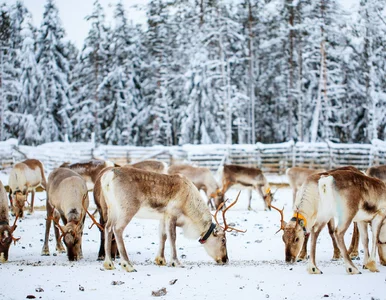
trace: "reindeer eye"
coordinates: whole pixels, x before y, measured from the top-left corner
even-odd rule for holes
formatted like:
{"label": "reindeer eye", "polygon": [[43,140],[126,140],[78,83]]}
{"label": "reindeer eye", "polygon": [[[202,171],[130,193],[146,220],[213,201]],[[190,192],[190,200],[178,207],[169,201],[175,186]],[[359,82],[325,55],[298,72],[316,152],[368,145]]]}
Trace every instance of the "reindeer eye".
{"label": "reindeer eye", "polygon": [[295,242],[298,242],[299,240],[299,238],[297,236],[295,239]]}
{"label": "reindeer eye", "polygon": [[222,244],[225,245],[226,243],[226,239],[224,238],[222,238]]}

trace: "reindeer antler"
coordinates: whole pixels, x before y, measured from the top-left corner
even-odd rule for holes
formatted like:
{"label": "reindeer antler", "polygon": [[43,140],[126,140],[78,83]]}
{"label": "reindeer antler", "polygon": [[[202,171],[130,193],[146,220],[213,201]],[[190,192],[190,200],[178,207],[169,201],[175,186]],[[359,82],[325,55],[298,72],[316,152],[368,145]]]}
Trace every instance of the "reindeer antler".
{"label": "reindeer antler", "polygon": [[102,231],[104,230],[103,226],[98,222],[97,221],[93,215],[88,211],[85,205],[85,200],[87,196],[86,193],[83,197],[82,201],[82,205],[84,209],[90,218],[92,219],[93,223],[89,228],[90,229],[95,225]]}
{"label": "reindeer antler", "polygon": [[20,237],[18,238],[13,237],[13,232],[16,228],[17,227],[16,223],[19,217],[19,215],[17,215],[13,224],[11,228],[12,228],[12,230],[11,237],[15,245],[17,241],[20,240]]}
{"label": "reindeer antler", "polygon": [[280,229],[275,233],[276,235],[279,231],[284,230],[285,226],[284,216],[283,212],[284,210],[284,206],[282,210],[279,209],[272,205],[270,206],[279,212],[281,216],[281,221],[280,219],[281,225]]}
{"label": "reindeer antler", "polygon": [[224,227],[220,225],[217,219],[217,213],[221,210],[225,203],[225,201],[220,204],[216,211],[214,215],[214,218],[218,226],[219,226],[224,229],[223,230],[227,232],[231,232],[233,230],[239,232],[245,233],[248,230],[242,230],[238,229],[228,226],[228,224],[226,222],[225,214],[227,210],[228,210],[237,203],[238,199],[240,195],[241,191],[239,191],[235,201],[228,206],[228,207],[224,209],[222,213],[224,225]]}
{"label": "reindeer antler", "polygon": [[53,208],[52,215],[47,217],[48,220],[52,220],[56,225],[56,226],[62,233],[59,238],[60,241],[65,234],[66,234],[62,228],[61,227],[58,221],[56,221],[54,217],[55,208],[53,205]]}

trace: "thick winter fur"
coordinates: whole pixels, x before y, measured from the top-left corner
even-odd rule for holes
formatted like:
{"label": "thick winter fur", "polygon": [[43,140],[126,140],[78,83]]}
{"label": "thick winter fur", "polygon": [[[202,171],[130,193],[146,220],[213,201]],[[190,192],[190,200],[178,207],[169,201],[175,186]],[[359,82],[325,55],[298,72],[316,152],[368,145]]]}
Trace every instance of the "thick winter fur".
{"label": "thick winter fur", "polygon": [[[129,260],[124,244],[122,235],[124,230],[133,217],[137,215],[146,218],[156,218],[160,220],[160,235],[161,241],[169,239],[171,247],[171,258],[170,265],[175,266],[180,265],[177,256],[175,241],[176,241],[176,225],[183,228],[184,234],[188,233],[189,237],[198,238],[208,231],[212,222],[212,217],[209,210],[197,189],[191,181],[179,175],[164,175],[132,168],[114,168],[101,175],[101,186],[108,211],[107,214],[108,218],[105,228],[105,249],[106,255],[104,265],[106,269],[114,269],[111,257],[111,248],[112,234],[114,233],[121,259],[121,267],[128,272],[135,271]],[[208,253],[219,263],[224,263],[228,261],[226,246],[225,232],[217,225],[204,245]],[[164,248],[160,246],[160,250],[155,260],[158,265],[165,265]]]}
{"label": "thick winter fur", "polygon": [[45,190],[46,186],[46,179],[44,173],[44,169],[43,165],[39,160],[33,159],[28,159],[24,161],[16,164],[11,171],[8,184],[9,186],[9,197],[14,214],[23,217],[23,210],[28,197],[28,192],[31,192],[32,195],[30,209],[30,213],[33,213],[34,200],[35,194],[35,190],[38,186],[42,186]]}
{"label": "thick winter fur", "polygon": [[212,173],[209,168],[203,167],[198,167],[187,165],[173,165],[169,167],[168,173],[171,175],[178,174],[183,175],[193,182],[193,183],[199,190],[203,190],[207,196],[208,200],[208,205],[211,205],[213,209],[212,198],[216,208],[223,202],[223,194],[220,189],[219,186]]}
{"label": "thick winter fur", "polygon": [[56,240],[56,248],[58,251],[65,252],[61,242],[59,234],[59,228],[62,233],[64,242],[67,249],[67,254],[70,261],[79,260],[82,256],[82,241],[83,229],[86,212],[82,203],[83,199],[86,210],[89,204],[88,193],[86,182],[78,173],[66,168],[59,168],[52,171],[48,179],[47,192],[47,201],[46,203],[47,213],[45,239],[42,251],[42,255],[49,255],[49,249],[48,242],[51,220],[54,219],[55,223],[59,223],[59,219],[63,220],[64,226],[59,227],[54,225]]}
{"label": "thick winter fur", "polygon": [[11,227],[9,224],[9,217],[8,204],[7,195],[4,186],[0,180],[0,262],[3,263],[8,260],[9,250],[10,246],[12,242],[12,235],[15,229],[16,229],[16,225]]}
{"label": "thick winter fur", "polygon": [[[266,178],[261,170],[257,168],[247,167],[236,165],[224,165],[223,171],[222,182],[222,193],[224,194],[231,187],[236,184],[241,186],[244,188],[255,189],[264,201],[265,206],[265,210],[270,210],[270,206],[272,199],[272,195],[269,184]],[[248,209],[251,209],[251,195],[250,193]]]}
{"label": "thick winter fur", "polygon": [[287,179],[288,177],[289,184],[293,191],[293,205],[294,205],[296,197],[296,195],[298,191],[307,178],[309,176],[313,174],[324,172],[327,170],[321,169],[315,169],[317,170],[312,169],[297,167],[291,167],[293,168],[288,168],[286,171]]}
{"label": "thick winter fur", "polygon": [[114,163],[107,161],[93,159],[95,160],[88,160],[70,164],[68,163],[64,163],[59,167],[71,169],[83,177],[85,180],[89,189],[92,190],[94,186],[96,180],[100,171],[107,167],[113,167]]}
{"label": "thick winter fur", "polygon": [[154,172],[161,174],[167,174],[168,172],[168,164],[167,164],[164,162],[153,160],[145,160],[140,162],[129,165],[130,166],[143,170]]}

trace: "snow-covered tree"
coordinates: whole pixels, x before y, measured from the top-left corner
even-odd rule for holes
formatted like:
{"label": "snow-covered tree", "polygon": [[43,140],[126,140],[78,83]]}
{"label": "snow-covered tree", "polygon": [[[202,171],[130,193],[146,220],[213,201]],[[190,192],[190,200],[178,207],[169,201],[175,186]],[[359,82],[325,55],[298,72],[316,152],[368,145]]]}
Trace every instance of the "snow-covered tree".
{"label": "snow-covered tree", "polygon": [[44,13],[37,40],[37,60],[42,73],[42,76],[40,84],[41,88],[38,105],[40,114],[37,118],[37,122],[40,126],[39,130],[44,141],[47,142],[59,140],[64,140],[65,135],[70,135],[72,129],[70,120],[68,115],[69,105],[69,99],[68,95],[69,89],[68,78],[69,67],[65,49],[65,45],[63,40],[65,33],[59,17],[59,13],[54,0],[47,0]]}

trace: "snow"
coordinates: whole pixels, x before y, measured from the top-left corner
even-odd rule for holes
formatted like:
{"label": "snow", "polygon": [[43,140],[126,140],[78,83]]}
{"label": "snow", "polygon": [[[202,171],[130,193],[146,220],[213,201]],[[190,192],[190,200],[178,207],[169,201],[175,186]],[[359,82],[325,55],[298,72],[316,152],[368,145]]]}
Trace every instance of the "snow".
{"label": "snow", "polygon": [[[84,259],[78,262],[69,262],[65,254],[52,255],[55,245],[52,239],[50,243],[51,256],[41,256],[45,226],[45,213],[40,210],[20,221],[14,235],[21,238],[17,244],[11,246],[9,262],[0,265],[2,277],[2,288],[0,292],[0,299],[25,299],[27,295],[33,295],[37,298],[46,299],[136,299],[152,299],[151,293],[165,287],[168,293],[160,299],[261,299],[265,298],[276,299],[320,299],[324,297],[337,299],[385,299],[386,275],[386,267],[379,265],[380,273],[372,273],[363,269],[361,275],[347,275],[342,260],[335,262],[331,261],[333,250],[327,230],[322,231],[317,250],[317,263],[324,275],[308,275],[305,262],[288,265],[284,262],[284,250],[281,233],[275,234],[279,225],[279,214],[274,211],[263,211],[263,201],[254,193],[252,203],[254,211],[247,211],[247,194],[245,190],[241,195],[239,203],[227,213],[227,220],[236,224],[236,228],[247,229],[246,233],[227,233],[229,264],[225,266],[216,265],[196,240],[189,240],[182,236],[182,230],[177,231],[177,246],[178,256],[184,267],[178,268],[157,266],[153,263],[158,247],[158,222],[153,220],[133,219],[125,231],[125,242],[129,256],[137,271],[136,273],[126,273],[115,263],[116,269],[112,271],[103,270],[102,262],[96,261],[99,245],[99,231],[95,228],[89,229],[90,219],[86,219],[83,243]],[[284,207],[285,219],[289,220],[291,213],[290,206],[292,191],[287,187],[279,189],[276,194],[278,207]],[[234,200],[237,190],[230,190],[226,195]],[[346,244],[351,238],[351,227],[346,234]],[[169,258],[169,246],[166,242],[166,260]],[[44,193],[38,193],[39,199],[45,199]],[[168,284],[173,279],[178,279],[174,285]],[[37,205],[41,206],[45,202],[37,200]],[[354,261],[357,266],[361,267],[361,261]],[[120,285],[111,285],[119,281],[124,283]],[[40,287],[44,292],[35,292]],[[53,231],[51,227],[51,237],[53,240]]]}

